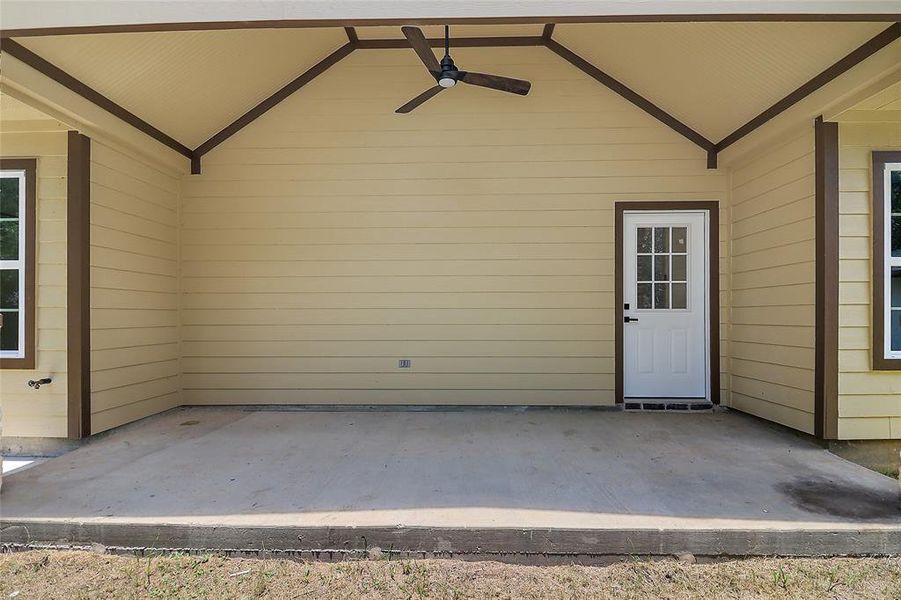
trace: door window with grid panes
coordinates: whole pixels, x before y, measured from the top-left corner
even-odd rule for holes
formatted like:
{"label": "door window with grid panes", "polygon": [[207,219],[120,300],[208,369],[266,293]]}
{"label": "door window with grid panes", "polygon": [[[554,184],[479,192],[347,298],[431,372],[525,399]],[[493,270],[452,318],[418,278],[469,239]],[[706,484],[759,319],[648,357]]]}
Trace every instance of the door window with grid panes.
{"label": "door window with grid panes", "polygon": [[683,226],[638,227],[636,245],[636,296],[638,309],[665,310],[687,309],[688,305],[688,251],[687,228]]}

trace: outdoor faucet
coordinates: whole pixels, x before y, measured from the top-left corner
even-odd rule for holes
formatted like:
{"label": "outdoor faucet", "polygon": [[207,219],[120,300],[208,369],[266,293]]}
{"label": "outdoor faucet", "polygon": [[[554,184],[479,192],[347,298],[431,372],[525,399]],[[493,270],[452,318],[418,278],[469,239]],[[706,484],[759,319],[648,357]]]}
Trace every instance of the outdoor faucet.
{"label": "outdoor faucet", "polygon": [[35,390],[39,389],[43,385],[47,385],[53,382],[50,377],[46,377],[38,380],[28,380],[28,386],[34,388]]}

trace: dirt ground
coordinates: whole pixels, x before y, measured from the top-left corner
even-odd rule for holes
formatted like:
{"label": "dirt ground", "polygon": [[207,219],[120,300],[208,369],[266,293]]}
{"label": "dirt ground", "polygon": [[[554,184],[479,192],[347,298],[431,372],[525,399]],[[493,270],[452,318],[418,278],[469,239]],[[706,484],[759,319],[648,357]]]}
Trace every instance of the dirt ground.
{"label": "dirt ground", "polygon": [[757,559],[701,564],[674,561],[633,561],[602,567],[568,566],[521,566],[491,562],[468,562],[453,560],[371,560],[334,563],[226,558],[214,555],[172,555],[142,558],[86,552],[44,550],[0,554],[0,598],[292,598],[315,599],[330,598],[451,599],[474,598],[665,598],[674,600],[692,598],[796,598],[901,599],[901,559]]}

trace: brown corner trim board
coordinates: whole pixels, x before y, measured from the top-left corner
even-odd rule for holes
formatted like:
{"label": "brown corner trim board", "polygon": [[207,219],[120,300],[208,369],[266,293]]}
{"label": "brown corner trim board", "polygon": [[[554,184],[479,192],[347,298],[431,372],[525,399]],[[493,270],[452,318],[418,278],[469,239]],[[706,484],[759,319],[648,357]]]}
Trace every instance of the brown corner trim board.
{"label": "brown corner trim board", "polygon": [[901,151],[873,151],[872,156],[872,212],[873,216],[872,227],[872,250],[874,259],[872,263],[873,324],[872,331],[872,370],[901,371],[901,359],[885,358],[883,350],[885,343],[885,301],[884,292],[886,283],[885,278],[885,230],[883,226],[886,218],[884,196],[885,192],[884,171],[886,163],[901,162]]}
{"label": "brown corner trim board", "polygon": [[815,119],[815,251],[815,385],[814,408],[814,435],[822,439],[836,439],[838,435],[838,375],[839,295],[839,159],[838,124],[834,122],[824,122],[822,116]]}
{"label": "brown corner trim board", "polygon": [[27,370],[34,369],[36,364],[36,253],[36,222],[37,160],[29,158],[0,158],[0,169],[24,170],[25,174],[25,229],[24,233],[25,251],[25,289],[23,290],[24,306],[20,305],[20,309],[25,311],[25,350],[23,358],[0,358],[0,369],[16,369]]}
{"label": "brown corner trim board", "polygon": [[[901,24],[896,15],[673,15],[642,17],[580,17],[544,19],[534,18],[432,20],[286,21],[228,23],[199,23],[20,30],[3,30],[1,49],[191,160],[191,174],[201,173],[201,157],[308,83],[355,50],[405,48],[410,47],[405,39],[359,39],[355,26],[414,24],[480,23],[485,24],[545,23],[541,36],[523,36],[460,38],[453,40],[456,47],[544,46],[586,74],[700,147],[706,154],[707,168],[716,169],[718,153],[894,41],[901,37]],[[652,22],[832,21],[888,21],[894,21],[889,27],[718,142],[711,141],[666,111],[554,39],[555,23]],[[189,148],[10,38],[31,36],[140,31],[182,31],[282,27],[343,27],[349,41],[194,149]],[[430,46],[441,47],[444,39],[429,39]]]}
{"label": "brown corner trim board", "polygon": [[624,403],[623,314],[624,292],[623,286],[624,266],[623,242],[624,236],[624,211],[635,211],[707,210],[709,215],[709,315],[709,351],[710,395],[712,404],[720,404],[720,297],[719,264],[719,203],[715,201],[672,201],[649,201],[615,202],[615,263],[614,267],[615,311],[615,403],[620,404]]}
{"label": "brown corner trim board", "polygon": [[68,378],[68,438],[79,439],[91,435],[90,307],[90,196],[91,138],[71,130],[68,134],[67,204],[67,356]]}

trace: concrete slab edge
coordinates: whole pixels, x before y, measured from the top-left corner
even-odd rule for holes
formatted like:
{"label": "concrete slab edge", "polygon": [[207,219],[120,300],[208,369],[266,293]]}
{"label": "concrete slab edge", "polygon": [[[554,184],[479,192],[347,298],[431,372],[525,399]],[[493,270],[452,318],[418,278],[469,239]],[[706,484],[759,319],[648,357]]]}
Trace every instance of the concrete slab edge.
{"label": "concrete slab edge", "polygon": [[688,553],[701,557],[793,556],[901,556],[901,527],[857,530],[673,530],[623,529],[618,530],[399,527],[244,527],[201,525],[123,524],[31,521],[0,521],[0,544],[9,547],[43,545],[83,547],[95,544],[129,551],[204,551],[251,554],[280,552],[296,556],[360,557],[373,553],[421,556],[467,557],[495,559],[499,556],[539,557],[660,557]]}

